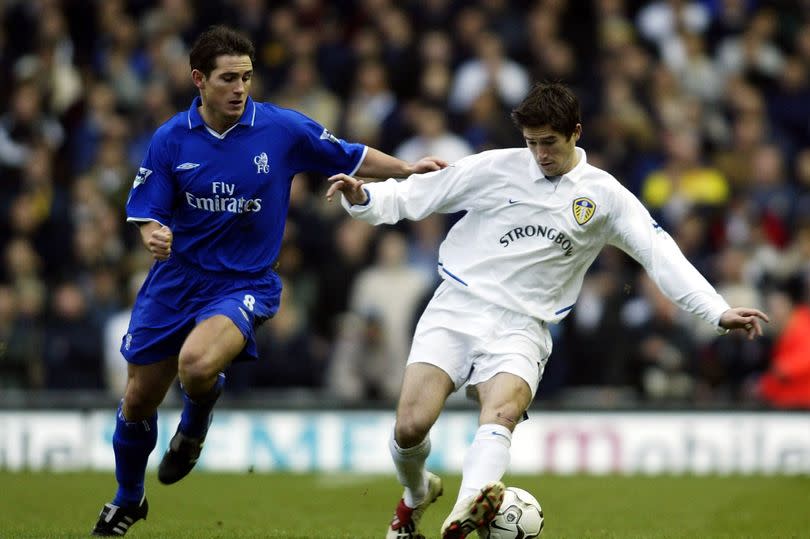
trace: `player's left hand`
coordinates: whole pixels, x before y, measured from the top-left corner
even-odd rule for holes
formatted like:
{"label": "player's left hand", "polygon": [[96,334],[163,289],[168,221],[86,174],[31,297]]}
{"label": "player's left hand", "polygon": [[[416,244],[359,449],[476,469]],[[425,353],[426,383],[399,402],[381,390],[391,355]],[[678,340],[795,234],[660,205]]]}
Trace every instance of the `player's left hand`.
{"label": "player's left hand", "polygon": [[742,329],[747,332],[748,339],[751,340],[758,336],[763,336],[761,321],[770,322],[769,317],[764,313],[756,309],[750,308],[739,307],[729,309],[722,314],[719,322],[719,326],[729,330]]}
{"label": "player's left hand", "polygon": [[423,173],[435,171],[443,169],[449,166],[447,162],[435,156],[430,156],[421,159],[418,161],[410,165],[410,174],[419,173]]}

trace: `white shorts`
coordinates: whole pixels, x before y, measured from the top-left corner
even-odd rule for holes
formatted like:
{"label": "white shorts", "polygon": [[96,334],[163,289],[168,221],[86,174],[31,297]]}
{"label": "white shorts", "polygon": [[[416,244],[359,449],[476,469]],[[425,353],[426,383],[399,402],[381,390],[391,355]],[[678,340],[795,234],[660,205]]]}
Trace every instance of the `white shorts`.
{"label": "white shorts", "polygon": [[467,384],[474,386],[485,381],[502,372],[514,374],[527,382],[534,396],[552,347],[552,340],[546,324],[541,320],[488,303],[445,281],[437,289],[417,325],[407,364],[425,362],[437,366],[448,374],[458,389]]}

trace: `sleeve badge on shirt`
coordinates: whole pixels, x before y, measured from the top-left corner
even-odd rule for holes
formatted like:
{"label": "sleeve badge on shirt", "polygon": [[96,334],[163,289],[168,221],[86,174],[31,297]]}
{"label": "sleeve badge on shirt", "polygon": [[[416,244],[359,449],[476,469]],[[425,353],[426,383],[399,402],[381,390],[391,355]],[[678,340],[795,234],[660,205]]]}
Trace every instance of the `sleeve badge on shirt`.
{"label": "sleeve badge on shirt", "polygon": [[151,175],[153,171],[149,169],[143,167],[139,167],[139,170],[134,179],[133,184],[133,189],[137,187],[145,182],[149,175]]}
{"label": "sleeve badge on shirt", "polygon": [[338,144],[339,144],[339,139],[332,134],[328,129],[324,128],[323,132],[321,133],[320,138],[322,140],[328,140],[333,143]]}
{"label": "sleeve badge on shirt", "polygon": [[578,224],[583,225],[587,223],[593,216],[595,212],[596,206],[594,202],[586,197],[581,197],[574,200],[572,208],[574,217]]}

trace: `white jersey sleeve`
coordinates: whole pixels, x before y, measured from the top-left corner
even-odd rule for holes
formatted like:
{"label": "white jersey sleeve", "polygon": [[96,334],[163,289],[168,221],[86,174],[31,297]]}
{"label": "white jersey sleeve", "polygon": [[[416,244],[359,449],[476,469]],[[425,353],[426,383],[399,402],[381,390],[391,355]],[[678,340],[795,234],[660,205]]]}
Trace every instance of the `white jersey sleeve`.
{"label": "white jersey sleeve", "polygon": [[364,184],[370,199],[365,205],[352,205],[342,195],[341,203],[351,216],[373,224],[393,224],[403,219],[420,220],[433,213],[450,213],[473,208],[475,204],[472,186],[476,180],[476,175],[472,172],[477,161],[476,156],[470,156],[439,171],[413,175],[401,181],[392,178],[382,182]]}
{"label": "white jersey sleeve", "polygon": [[718,325],[722,313],[731,307],[715,290],[711,285],[686,258],[670,235],[657,224],[639,200],[623,187],[616,191],[615,207],[609,223],[610,229],[608,243],[621,249],[641,264],[662,292],[678,306],[720,329]]}

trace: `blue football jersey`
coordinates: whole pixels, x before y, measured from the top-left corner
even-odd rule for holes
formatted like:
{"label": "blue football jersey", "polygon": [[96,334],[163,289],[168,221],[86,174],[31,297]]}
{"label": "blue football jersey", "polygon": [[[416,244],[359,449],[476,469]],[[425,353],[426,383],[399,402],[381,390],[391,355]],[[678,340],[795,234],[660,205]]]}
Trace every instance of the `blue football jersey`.
{"label": "blue football jersey", "polygon": [[345,142],[305,115],[267,103],[258,103],[248,98],[240,121],[223,134],[218,134],[206,126],[198,111],[201,101],[197,96],[188,111],[177,114],[156,131],[132,186],[126,208],[128,221],[156,221],[169,227],[173,233],[172,257],[207,271],[253,274],[266,272],[278,256],[288,209],[291,181],[296,173],[308,171],[330,175],[342,172],[352,175],[359,167],[368,149],[364,145]]}

